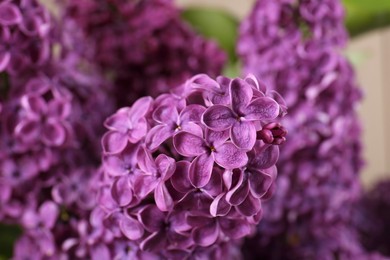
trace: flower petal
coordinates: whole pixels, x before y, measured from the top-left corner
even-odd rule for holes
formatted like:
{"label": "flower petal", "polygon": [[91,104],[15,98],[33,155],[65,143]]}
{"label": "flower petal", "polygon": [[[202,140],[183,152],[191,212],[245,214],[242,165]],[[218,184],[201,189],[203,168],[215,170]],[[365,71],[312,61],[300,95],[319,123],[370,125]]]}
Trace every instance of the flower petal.
{"label": "flower petal", "polygon": [[120,219],[119,224],[120,229],[125,236],[129,239],[132,240],[136,240],[142,237],[144,233],[144,230],[141,224],[136,220],[130,217],[126,216],[125,216]]}
{"label": "flower petal", "polygon": [[120,206],[125,206],[129,204],[130,204],[133,199],[133,194],[129,180],[128,176],[124,176],[119,178],[113,183],[111,190],[111,194],[113,198],[118,204]]}
{"label": "flower petal", "polygon": [[42,140],[45,144],[55,146],[60,146],[65,142],[66,138],[66,130],[60,122],[48,122],[44,125],[42,135]]}
{"label": "flower petal", "polygon": [[128,141],[128,139],[126,135],[122,133],[115,131],[109,131],[103,135],[102,139],[102,143],[103,151],[107,154],[117,154],[124,150],[127,145]]}
{"label": "flower petal", "polygon": [[11,54],[7,51],[0,51],[0,72],[5,71],[11,59]]}
{"label": "flower petal", "polygon": [[261,171],[254,171],[249,174],[249,178],[250,190],[252,195],[257,198],[262,198],[269,190],[274,181],[276,176],[272,176]]}
{"label": "flower petal", "polygon": [[166,214],[161,211],[154,205],[148,205],[141,209],[141,210],[138,216],[139,221],[142,223],[146,231],[151,232],[151,233],[159,231],[161,229],[162,225],[165,221]]}
{"label": "flower petal", "polygon": [[203,106],[195,104],[190,104],[192,105],[189,105],[181,111],[180,116],[180,123],[182,124],[190,122],[196,122],[196,123],[201,121],[201,117],[204,112],[205,112],[206,108]]}
{"label": "flower petal", "polygon": [[150,97],[144,97],[139,99],[132,105],[132,106],[129,111],[129,115],[131,122],[135,122],[134,123],[138,122],[140,118],[144,117],[149,110],[153,101],[154,100]]}
{"label": "flower petal", "polygon": [[197,156],[203,154],[207,152],[203,138],[200,137],[187,132],[182,131],[176,134],[173,139],[174,146],[178,153],[184,156]]}
{"label": "flower petal", "polygon": [[19,123],[15,128],[15,135],[19,137],[25,142],[30,143],[35,141],[40,138],[39,137],[41,132],[41,126],[39,121],[33,120],[24,120]]}
{"label": "flower petal", "polygon": [[245,200],[239,205],[237,206],[236,207],[239,212],[245,216],[249,217],[254,215],[260,212],[261,210],[261,200],[254,197],[249,193]]}
{"label": "flower petal", "polygon": [[239,168],[247,164],[248,160],[248,158],[246,152],[237,148],[233,143],[229,142],[226,143],[218,147],[216,151],[213,152],[214,157],[217,164],[226,169],[232,169]]}
{"label": "flower petal", "polygon": [[236,186],[231,189],[231,190],[227,192],[226,199],[230,204],[236,206],[241,204],[245,200],[248,195],[249,191],[249,185],[247,179],[243,178],[245,173],[241,171],[241,174],[240,179]]}
{"label": "flower petal", "polygon": [[211,245],[215,243],[217,240],[219,236],[219,232],[220,232],[217,224],[214,220],[212,222],[204,226],[200,227],[194,229],[192,233],[193,240],[199,245],[203,247],[206,247]]}
{"label": "flower petal", "polygon": [[220,226],[225,235],[231,239],[239,239],[244,237],[250,234],[252,230],[251,231],[251,226],[246,222],[248,221],[242,221],[225,218],[220,218],[219,221]]}
{"label": "flower petal", "polygon": [[210,206],[210,212],[211,216],[215,217],[220,216],[226,216],[229,212],[231,208],[231,206],[226,200],[226,194],[220,194],[215,198]]}
{"label": "flower petal", "polygon": [[222,131],[230,128],[236,121],[236,117],[233,112],[229,107],[221,105],[215,105],[210,107],[203,113],[201,122],[208,127],[210,129],[217,131]]}
{"label": "flower petal", "polygon": [[280,109],[279,104],[274,100],[268,97],[261,97],[254,100],[244,109],[243,113],[245,114],[245,118],[248,120],[270,120],[274,119],[279,116]]}
{"label": "flower petal", "polygon": [[190,166],[189,173],[189,177],[192,184],[196,187],[200,188],[205,186],[210,180],[214,163],[214,158],[211,156],[206,154],[202,154],[194,159]]}
{"label": "flower petal", "polygon": [[205,134],[208,145],[212,145],[214,148],[218,148],[221,145],[225,143],[229,137],[229,130],[219,131],[215,131],[208,129],[207,128]]}
{"label": "flower petal", "polygon": [[128,140],[132,143],[136,143],[146,136],[148,125],[147,127],[147,122],[145,118],[140,118],[135,124],[134,128],[129,131],[128,138]]}
{"label": "flower petal", "polygon": [[167,242],[166,234],[163,232],[160,231],[158,232],[153,233],[143,241],[142,242],[140,246],[143,251],[151,251],[158,252],[162,250],[166,246]]}
{"label": "flower petal", "polygon": [[235,122],[235,123],[231,129],[230,134],[231,139],[234,144],[241,149],[250,150],[252,149],[255,144],[256,140],[256,130],[255,126],[252,122],[246,121],[242,121],[238,122]]}
{"label": "flower petal", "polygon": [[161,155],[158,155],[155,162],[159,173],[160,173],[161,177],[160,176],[161,180],[165,181],[170,178],[173,174],[175,170],[176,165],[174,159],[163,154],[159,154]]}
{"label": "flower petal", "polygon": [[59,213],[58,205],[51,201],[46,201],[41,205],[39,209],[39,213],[40,217],[44,224],[46,228],[50,229],[53,228],[57,220]]}
{"label": "flower petal", "polygon": [[131,126],[131,124],[129,116],[129,109],[130,108],[126,107],[119,110],[114,114],[106,119],[104,123],[105,127],[106,127],[110,130],[115,130],[120,132],[125,133],[128,131]]}
{"label": "flower petal", "polygon": [[172,209],[173,207],[173,200],[165,184],[166,183],[159,183],[156,187],[154,194],[155,201],[158,208],[162,211],[168,211]]}
{"label": "flower petal", "polygon": [[180,161],[176,163],[176,168],[174,173],[172,177],[171,176],[171,181],[173,188],[179,192],[184,193],[190,191],[193,187],[189,179],[189,173],[190,163],[186,161]]}
{"label": "flower petal", "polygon": [[253,149],[249,154],[249,160],[248,167],[255,170],[264,169],[270,168],[271,167],[276,164],[277,161],[279,157],[279,150],[278,146],[274,145],[269,145],[263,143],[263,142],[257,141]]}
{"label": "flower petal", "polygon": [[167,125],[157,125],[151,129],[147,135],[145,141],[146,145],[150,150],[154,150],[160,146],[160,145],[174,134],[174,130],[171,126]]}
{"label": "flower petal", "polygon": [[174,124],[178,121],[179,115],[176,107],[172,104],[167,104],[169,105],[163,105],[156,108],[152,116],[155,121],[159,123],[169,125]]}
{"label": "flower petal", "polygon": [[144,198],[155,189],[158,183],[158,180],[152,175],[138,174],[140,175],[135,176],[134,179],[134,183],[133,187],[135,195],[139,198],[142,199]]}
{"label": "flower petal", "polygon": [[8,26],[17,24],[21,22],[22,20],[22,16],[19,10],[16,5],[6,2],[4,2],[0,4],[0,24],[4,26]]}
{"label": "flower petal", "polygon": [[244,110],[248,105],[250,103],[253,96],[253,91],[251,87],[248,83],[238,77],[231,82],[230,87],[230,92],[232,108],[236,113],[240,114],[244,112]]}

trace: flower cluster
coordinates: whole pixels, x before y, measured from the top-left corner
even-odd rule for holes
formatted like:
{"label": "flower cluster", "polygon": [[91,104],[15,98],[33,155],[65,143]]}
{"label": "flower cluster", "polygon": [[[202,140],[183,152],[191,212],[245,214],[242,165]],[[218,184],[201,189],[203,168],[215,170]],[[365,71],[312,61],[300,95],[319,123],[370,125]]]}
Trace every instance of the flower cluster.
{"label": "flower cluster", "polygon": [[82,53],[89,53],[89,57],[94,63],[98,64],[103,71],[113,77],[116,83],[116,91],[115,95],[119,100],[121,107],[145,95],[155,96],[169,90],[167,86],[177,86],[193,75],[200,73],[206,73],[211,76],[219,75],[226,57],[214,42],[206,40],[198,35],[186,24],[180,18],[180,13],[171,0],[153,0],[131,1],[116,0],[112,1],[103,0],[97,1],[88,0],[86,1],[70,0],[66,7],[65,18],[75,21],[76,25],[82,29],[89,40],[88,48]]}
{"label": "flower cluster", "polygon": [[39,66],[46,62],[49,58],[50,52],[50,30],[52,25],[49,13],[40,5],[34,0],[12,1],[6,0],[0,2],[0,72],[5,71],[12,74],[19,73],[33,66]]}
{"label": "flower cluster", "polygon": [[385,180],[378,183],[368,192],[364,194],[355,209],[353,223],[359,234],[359,238],[366,250],[371,252],[376,251],[390,258],[390,248],[387,242],[386,242],[389,235],[390,226],[388,220],[390,216],[390,197],[389,188],[390,184],[389,180]]}
{"label": "flower cluster", "polygon": [[[339,54],[338,49],[346,40],[341,3],[335,0],[323,1],[295,1],[283,0],[277,1],[259,0],[250,16],[241,24],[241,35],[237,49],[243,60],[244,72],[263,77],[270,87],[282,94],[289,109],[289,117],[281,121],[295,139],[286,142],[281,152],[278,167],[280,173],[276,185],[275,197],[264,205],[264,218],[259,227],[257,239],[247,243],[254,243],[259,255],[266,254],[272,259],[277,257],[278,252],[285,252],[283,259],[300,258],[315,258],[320,250],[316,245],[324,242],[323,250],[329,250],[320,256],[336,254],[335,248],[325,246],[325,241],[335,241],[336,235],[329,231],[336,227],[341,230],[348,230],[347,226],[351,220],[353,206],[360,194],[360,184],[358,176],[362,163],[360,156],[360,128],[355,109],[362,95],[356,85],[353,70],[347,60]],[[271,245],[281,250],[268,250]]]}
{"label": "flower cluster", "polygon": [[103,161],[106,183],[102,188],[99,201],[107,214],[111,229],[137,243],[143,251],[155,252],[169,258],[201,255],[203,251],[208,252],[222,243],[241,238],[249,234],[260,219],[262,214],[261,202],[272,194],[274,182],[277,174],[275,164],[279,155],[278,145],[285,140],[286,130],[274,121],[284,113],[284,104],[280,105],[272,97],[276,93],[267,93],[265,86],[250,74],[246,79],[219,77],[214,80],[203,74],[195,76],[170,94],[163,94],[154,99],[147,97],[141,98],[130,107],[124,107],[106,120],[105,125],[109,131],[102,137]]}

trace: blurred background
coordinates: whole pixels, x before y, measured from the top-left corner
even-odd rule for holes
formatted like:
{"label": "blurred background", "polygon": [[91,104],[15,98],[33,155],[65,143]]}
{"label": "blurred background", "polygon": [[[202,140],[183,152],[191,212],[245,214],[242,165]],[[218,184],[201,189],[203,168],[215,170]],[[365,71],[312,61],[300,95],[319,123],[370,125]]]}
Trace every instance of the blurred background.
{"label": "blurred background", "polygon": [[[373,14],[368,13],[373,12],[381,11],[379,7],[375,10],[365,9],[364,18],[359,12],[364,11],[354,7],[354,4],[369,4],[367,0],[358,0],[354,3],[351,1],[344,1],[351,13],[347,14],[350,24],[350,28],[355,29],[354,33],[359,34],[351,38],[346,53],[355,67],[359,83],[365,94],[365,97],[359,110],[364,129],[364,155],[366,162],[366,166],[361,175],[365,185],[370,186],[378,180],[390,175],[390,76],[390,29],[383,28],[370,30],[378,24],[385,25],[390,17],[387,13]],[[248,14],[255,0],[232,0],[228,1],[222,0],[176,0],[177,4],[184,8],[193,7],[210,7],[222,10],[228,12],[240,20]],[[361,21],[365,20],[366,24],[363,29],[354,19],[358,14]],[[384,0],[379,0],[378,3],[383,5],[388,6],[390,1]],[[352,26],[360,26],[362,31],[356,32],[360,29],[356,29]]]}

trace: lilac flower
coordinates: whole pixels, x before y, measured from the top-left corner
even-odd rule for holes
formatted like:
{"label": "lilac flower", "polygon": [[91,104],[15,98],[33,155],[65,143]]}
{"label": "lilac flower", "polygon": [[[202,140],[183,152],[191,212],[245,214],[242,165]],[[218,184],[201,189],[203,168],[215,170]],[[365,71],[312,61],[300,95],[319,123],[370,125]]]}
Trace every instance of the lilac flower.
{"label": "lilac flower", "polygon": [[228,138],[227,131],[217,132],[208,129],[205,133],[205,139],[190,133],[184,131],[175,135],[173,141],[176,149],[178,153],[184,156],[189,157],[196,156],[189,169],[189,176],[192,183],[195,187],[203,187],[209,182],[211,175],[213,166],[215,161],[220,166],[226,169],[232,169],[244,166],[247,162],[247,156],[245,152],[237,147],[231,142],[227,142]]}
{"label": "lilac flower", "polygon": [[64,20],[73,20],[78,27],[82,29],[88,40],[85,50],[80,50],[81,54],[89,53],[87,58],[98,65],[104,73],[112,75],[116,85],[114,94],[121,106],[144,95],[156,96],[169,90],[168,86],[177,86],[183,83],[190,77],[198,73],[205,73],[215,76],[221,72],[226,56],[214,41],[207,40],[196,34],[190,26],[181,20],[180,12],[174,5],[172,1],[158,0],[134,2],[112,1],[102,1],[96,2],[91,0],[80,2],[76,0],[71,0],[65,7]]}
{"label": "lilac flower", "polygon": [[105,125],[110,131],[105,134],[102,140],[103,149],[107,153],[117,153],[123,151],[127,144],[128,140],[132,143],[136,143],[146,135],[147,127],[146,121],[144,116],[148,111],[152,100],[150,97],[146,97],[139,100],[130,108],[124,108],[120,110],[114,115],[109,118],[105,121]]}
{"label": "lilac flower", "polygon": [[[360,137],[361,132],[356,110],[356,105],[361,97],[351,66],[347,60],[341,56],[339,48],[343,46],[346,40],[346,32],[343,21],[344,13],[340,1],[329,0],[320,2],[308,0],[293,1],[287,0],[279,1],[259,0],[251,14],[240,26],[240,38],[237,49],[243,63],[244,72],[260,76],[275,90],[283,96],[289,109],[289,116],[281,120],[283,127],[271,122],[257,132],[257,138],[268,144],[284,143],[278,163],[279,176],[276,181],[263,187],[264,191],[268,190],[274,197],[263,204],[264,214],[255,238],[246,242],[253,251],[246,254],[255,258],[284,259],[340,258],[350,259],[370,259],[361,246],[350,225],[353,213],[352,209],[359,196],[361,189],[358,176],[362,165]],[[231,182],[237,182],[240,171],[234,170]],[[297,139],[284,141],[286,130]],[[246,194],[247,190],[243,184],[237,191]]]}
{"label": "lilac flower", "polygon": [[[103,137],[103,164],[104,168],[103,183],[98,201],[106,213],[106,225],[117,238],[123,237],[135,243],[141,250],[159,254],[167,258],[197,257],[203,255],[212,255],[218,247],[228,241],[233,241],[248,235],[260,220],[262,212],[262,201],[271,194],[276,175],[275,163],[278,157],[278,147],[274,145],[282,143],[286,133],[283,127],[275,122],[277,117],[282,116],[280,103],[265,95],[267,89],[254,75],[245,80],[218,77],[217,82],[205,75],[197,75],[170,93],[161,95],[154,100],[149,97],[140,99],[131,107],[121,109],[106,121],[107,132]],[[211,129],[212,120],[205,120],[210,110],[218,116],[215,109],[219,106],[227,109],[235,122],[234,113],[239,112],[252,132],[255,144],[242,147],[237,147],[227,127]],[[137,122],[143,133],[137,139],[129,138],[128,124],[130,116],[128,111],[137,111]],[[251,193],[241,193],[237,191],[241,185],[250,187]],[[120,146],[106,136],[118,133]],[[219,90],[228,88],[234,91],[228,91],[226,98]],[[229,176],[230,172],[242,172],[241,177]],[[273,139],[266,145],[261,138],[268,140]],[[216,104],[218,100],[225,105]]]}
{"label": "lilac flower", "polygon": [[253,94],[251,86],[243,80],[238,79],[232,81],[230,85],[231,108],[221,105],[212,106],[206,110],[202,118],[202,122],[209,128],[216,131],[230,130],[230,137],[233,143],[239,148],[248,150],[253,148],[256,138],[256,130],[255,121],[266,120],[273,120],[279,115],[279,105],[272,99],[265,97],[252,100]]}

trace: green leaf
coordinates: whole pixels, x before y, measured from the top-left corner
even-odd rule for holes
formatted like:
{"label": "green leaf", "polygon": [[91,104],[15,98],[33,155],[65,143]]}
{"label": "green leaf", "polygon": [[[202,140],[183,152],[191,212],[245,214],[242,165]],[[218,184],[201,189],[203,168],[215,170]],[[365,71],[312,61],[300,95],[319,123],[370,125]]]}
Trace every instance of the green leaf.
{"label": "green leaf", "polygon": [[390,25],[390,0],[377,0],[373,1],[365,0],[343,0],[347,13],[346,21],[346,25],[351,36],[353,37],[374,29],[385,27]]}
{"label": "green leaf", "polygon": [[8,225],[0,224],[0,260],[4,259],[8,259],[12,257],[13,245],[16,240],[17,240],[21,233],[21,231],[19,227],[14,225]]}
{"label": "green leaf", "polygon": [[182,13],[182,17],[191,25],[201,34],[207,38],[211,38],[217,41],[221,48],[222,48],[228,53],[230,62],[234,62],[238,59],[235,52],[235,48],[237,36],[237,30],[239,25],[239,21],[235,17],[228,13],[222,10],[214,9],[210,8],[194,7],[185,9]]}

